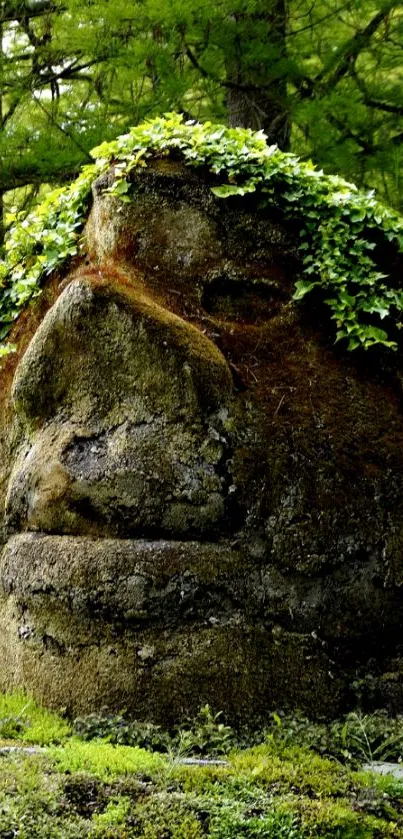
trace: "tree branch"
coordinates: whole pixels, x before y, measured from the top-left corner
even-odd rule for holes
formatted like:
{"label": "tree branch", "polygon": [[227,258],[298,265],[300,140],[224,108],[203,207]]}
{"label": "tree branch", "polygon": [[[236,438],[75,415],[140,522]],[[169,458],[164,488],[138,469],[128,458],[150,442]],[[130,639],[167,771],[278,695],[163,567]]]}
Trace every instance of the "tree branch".
{"label": "tree branch", "polygon": [[45,114],[51,123],[67,137],[86,157],[88,161],[93,162],[88,150],[83,147],[70,132],[58,123],[53,116],[45,107],[41,101],[33,93],[33,98],[36,103]]}
{"label": "tree branch", "polygon": [[403,6],[403,0],[387,0],[379,11],[371,20],[364,29],[358,31],[344,46],[339,54],[335,56],[315,79],[315,87],[319,86],[324,88],[328,91],[337,85],[340,80],[348,73],[351,66],[355,61],[360,53],[369,43],[372,37],[393,10],[398,7]]}
{"label": "tree branch", "polygon": [[383,111],[389,113],[398,115],[403,117],[403,106],[393,104],[379,101],[374,99],[368,98],[364,98],[364,104],[369,107]]}
{"label": "tree branch", "polygon": [[0,23],[4,23],[8,21],[25,19],[29,19],[42,16],[49,13],[64,10],[65,7],[56,3],[55,0],[37,0],[37,3],[30,0],[15,0],[15,2],[10,1],[5,2],[3,6],[0,18]]}

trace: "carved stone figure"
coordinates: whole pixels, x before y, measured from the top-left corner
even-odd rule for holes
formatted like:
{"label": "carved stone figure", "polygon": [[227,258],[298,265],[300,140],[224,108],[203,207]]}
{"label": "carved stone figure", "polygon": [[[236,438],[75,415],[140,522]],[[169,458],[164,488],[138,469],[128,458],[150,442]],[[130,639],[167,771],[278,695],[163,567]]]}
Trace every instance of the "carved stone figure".
{"label": "carved stone figure", "polygon": [[25,687],[46,701],[78,713],[105,706],[161,721],[196,711],[206,701],[233,719],[247,719],[276,707],[297,707],[309,713],[334,714],[354,703],[354,688],[371,678],[377,702],[389,701],[401,710],[403,423],[399,378],[336,350],[314,311],[296,307],[290,297],[299,269],[295,233],[253,198],[221,200],[212,195],[207,178],[165,158],[134,174],[132,200],[124,205],[106,193],[108,175],[94,184],[93,204],[86,227],[86,254],[67,277],[51,279],[43,297],[19,324],[22,352],[2,370],[1,483],[2,518],[0,688]]}

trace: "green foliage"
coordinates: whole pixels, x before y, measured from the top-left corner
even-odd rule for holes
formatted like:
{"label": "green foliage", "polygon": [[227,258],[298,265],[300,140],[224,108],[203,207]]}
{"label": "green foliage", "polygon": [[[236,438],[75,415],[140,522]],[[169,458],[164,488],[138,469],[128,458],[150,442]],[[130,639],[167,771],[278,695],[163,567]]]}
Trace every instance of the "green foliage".
{"label": "green foliage", "polygon": [[[98,172],[97,165],[91,165],[84,168],[74,183],[65,188],[59,188],[49,193],[43,202],[28,217],[21,214],[14,219],[15,223],[5,244],[5,259],[0,261],[0,340],[5,338],[13,323],[27,303],[40,293],[40,286],[45,277],[77,253],[79,231],[82,226],[83,215],[89,195],[91,184]],[[0,356],[16,349],[11,345],[0,345]]]}
{"label": "green foliage", "polygon": [[386,711],[380,710],[367,714],[351,712],[341,719],[329,722],[315,722],[299,714],[273,713],[269,721],[257,731],[245,731],[241,734],[223,722],[221,713],[214,714],[208,704],[204,705],[194,718],[188,718],[167,730],[154,723],[130,719],[124,714],[91,714],[76,718],[72,725],[56,713],[43,707],[27,694],[26,693],[0,694],[0,737],[4,740],[42,746],[64,743],[73,736],[72,742],[97,740],[101,739],[113,745],[131,746],[150,752],[217,757],[228,754],[231,750],[255,743],[272,747],[277,754],[286,754],[288,749],[303,747],[308,748],[323,757],[329,757],[356,765],[377,760],[386,760],[400,763],[403,759],[403,716],[389,717]]}
{"label": "green foliage", "polygon": [[[387,821],[381,817],[377,817],[368,812],[360,812],[359,806],[355,809],[345,800],[336,801],[322,800],[309,801],[300,799],[291,803],[292,811],[298,819],[299,823],[303,825],[302,835],[303,839],[345,839],[376,839],[397,839],[401,832],[392,818]],[[371,805],[376,807],[378,802],[375,798]],[[366,794],[372,795],[369,789]]]}
{"label": "green foliage", "polygon": [[[0,150],[0,191],[26,186],[35,193],[36,185],[74,176],[87,151],[104,136],[113,137],[148,116],[174,109],[201,120],[228,121],[234,98],[240,100],[242,124],[260,127],[264,124],[282,139],[280,114],[292,123],[291,148],[305,157],[311,156],[329,171],[340,172],[363,185],[377,185],[388,202],[399,204],[401,195],[403,105],[401,79],[402,67],[402,22],[399,0],[352,0],[333,3],[331,11],[327,0],[270,0],[206,2],[195,0],[93,0],[89,3],[72,0],[62,2],[22,0],[3,3],[3,58],[0,62],[1,111]],[[242,99],[256,105],[242,113]]]}
{"label": "green foliage", "polygon": [[76,718],[73,724],[75,733],[84,740],[89,741],[95,739],[104,739],[116,745],[136,746],[154,751],[166,752],[172,746],[172,737],[169,732],[165,731],[158,725],[148,722],[127,719],[123,713],[117,714],[92,714]]}
{"label": "green foliage", "polygon": [[234,731],[221,720],[221,711],[214,715],[207,703],[200,710],[197,716],[193,719],[188,719],[175,734],[173,740],[173,748],[177,744],[181,743],[182,747],[184,746],[193,754],[216,756],[227,754],[234,745]]}
{"label": "green foliage", "polygon": [[105,739],[116,745],[131,745],[180,757],[194,755],[217,757],[227,754],[235,748],[265,744],[272,745],[277,754],[286,754],[288,749],[298,747],[308,748],[322,757],[336,758],[339,762],[357,766],[377,760],[384,760],[399,763],[403,760],[403,716],[389,717],[386,711],[380,710],[367,715],[360,712],[351,712],[342,719],[328,722],[313,721],[296,712],[292,715],[275,712],[259,731],[247,730],[239,733],[222,722],[220,713],[214,715],[209,706],[205,704],[195,718],[186,720],[169,731],[152,723],[129,719],[123,714],[111,715],[93,714],[77,718],[73,725],[75,733],[84,740]]}
{"label": "green foliage", "polygon": [[378,237],[399,251],[403,251],[403,221],[395,212],[379,204],[372,193],[364,193],[338,177],[325,175],[309,163],[303,163],[293,155],[280,152],[276,146],[267,146],[263,133],[183,121],[180,115],[171,114],[139,125],[112,142],[106,142],[94,149],[95,165],[84,168],[78,179],[68,188],[54,191],[36,211],[15,225],[6,243],[6,258],[0,265],[0,279],[3,289],[0,300],[0,339],[7,335],[13,322],[27,302],[38,294],[44,277],[77,253],[77,243],[91,183],[96,175],[113,166],[116,180],[108,192],[124,201],[130,201],[130,173],[156,155],[180,154],[189,166],[207,168],[217,180],[224,180],[211,188],[219,198],[236,197],[255,190],[262,205],[279,207],[285,217],[297,221],[300,228],[300,251],[304,266],[302,279],[297,281],[294,300],[301,300],[314,289],[320,289],[337,325],[336,340],[347,339],[349,349],[367,348],[379,343],[396,349],[397,343],[379,323],[387,319],[388,325],[402,326],[403,292],[393,286],[377,268],[372,255]]}
{"label": "green foliage", "polygon": [[354,757],[359,761],[370,763],[377,761],[390,761],[401,762],[403,758],[403,717],[390,718],[385,711],[378,711],[374,713],[365,715],[360,712],[350,712],[342,723],[334,723],[330,728],[334,744],[340,743],[343,755],[349,758]]}
{"label": "green foliage", "polygon": [[390,287],[370,256],[376,245],[376,234],[403,251],[403,220],[398,214],[376,202],[373,192],[365,193],[338,177],[325,175],[309,163],[302,162],[294,155],[282,153],[276,146],[267,146],[264,133],[207,124],[184,123],[179,115],[172,114],[137,127],[111,143],[105,143],[94,150],[93,154],[115,164],[115,183],[110,191],[129,200],[126,187],[122,188],[132,169],[151,155],[179,151],[189,166],[205,166],[217,176],[225,176],[228,182],[211,188],[214,194],[223,199],[259,190],[264,195],[267,205],[279,207],[286,217],[298,221],[300,225],[300,251],[303,261],[305,278],[297,281],[294,299],[299,301],[315,288],[325,290],[327,303],[337,326],[336,340],[348,339],[348,349],[367,348],[379,343],[396,349],[396,343],[378,323],[389,316],[400,328],[403,309],[403,294],[399,288]]}
{"label": "green foliage", "polygon": [[237,774],[252,773],[254,782],[262,786],[275,785],[277,789],[293,787],[305,792],[312,791],[316,796],[339,795],[345,795],[351,786],[351,774],[348,769],[339,765],[333,760],[323,758],[304,747],[294,746],[277,748],[270,744],[262,744],[235,754],[232,761]]}
{"label": "green foliage", "polygon": [[88,741],[99,738],[103,738],[116,745],[136,746],[154,751],[167,752],[171,755],[178,754],[196,754],[213,756],[227,754],[234,745],[235,741],[235,734],[232,729],[220,721],[221,713],[213,714],[208,704],[205,704],[194,719],[188,719],[179,726],[167,731],[153,723],[127,719],[123,714],[110,715],[94,714],[76,718],[74,722],[74,731],[81,738]]}
{"label": "green foliage", "polygon": [[124,826],[131,808],[131,799],[127,796],[115,796],[109,800],[106,808],[103,812],[94,814],[92,821],[91,829],[89,835],[95,839],[107,836],[109,831],[113,836],[113,828]]}
{"label": "green foliage", "polygon": [[287,813],[281,810],[273,809],[268,813],[249,816],[240,808],[233,805],[225,808],[211,821],[210,836],[214,839],[234,839],[234,837],[243,837],[247,839],[301,839],[302,834],[296,820],[291,813]]}
{"label": "green foliage", "polygon": [[[232,751],[225,765],[189,766],[143,749],[111,744],[102,740],[84,742],[72,737],[35,755],[16,752],[1,755],[0,780],[0,836],[5,839],[104,839],[318,839],[403,839],[403,784],[397,780],[353,771],[336,760],[325,759],[305,746],[319,744],[324,749],[324,734],[320,725],[276,714],[270,730],[266,731],[266,742],[252,748]],[[222,734],[226,748],[229,730],[206,705],[194,721],[186,723],[181,730],[167,735],[170,741],[192,732],[197,745]],[[22,719],[27,725],[40,715],[44,721],[47,713],[26,696],[0,697],[0,707],[3,718]],[[354,719],[354,714],[348,717],[352,743],[363,724],[370,743],[389,725],[385,715],[379,714]],[[109,718],[109,736],[113,735],[113,720],[118,720],[117,730],[123,729],[122,714]],[[334,725],[345,728],[340,740],[349,743],[345,720]],[[298,739],[305,742],[303,748],[295,743]],[[93,715],[91,731],[95,732],[95,719]]]}
{"label": "green foliage", "polygon": [[144,839],[161,839],[165,837],[171,839],[201,839],[206,835],[201,822],[198,817],[197,809],[182,796],[176,796],[163,791],[156,795],[138,803],[132,812],[131,819],[134,829],[132,836],[140,836]]}
{"label": "green foliage", "polygon": [[386,711],[381,710],[368,714],[357,712],[351,712],[342,719],[330,722],[314,722],[299,714],[290,715],[274,714],[272,724],[266,728],[265,736],[268,743],[274,743],[277,749],[299,746],[308,747],[323,756],[329,756],[343,762],[347,762],[358,765],[379,760],[401,762],[403,758],[403,716],[390,718]]}
{"label": "green foliage", "polygon": [[[401,808],[403,789],[396,789],[393,798],[371,786],[368,777],[361,779],[354,773],[349,774],[345,797],[340,797],[339,787],[331,788],[325,783],[322,791],[309,785],[309,767],[306,763],[304,787],[298,786],[301,775],[298,765],[300,751],[295,752],[294,765],[298,774],[283,786],[267,784],[266,771],[267,760],[274,753],[265,749],[248,755],[248,764],[241,760],[224,774],[217,768],[183,767],[177,777],[161,769],[152,782],[139,768],[135,782],[125,770],[96,781],[90,769],[78,772],[73,762],[63,775],[47,757],[16,755],[3,758],[0,776],[0,835],[6,839],[17,836],[21,839],[133,839],[239,839],[376,839],[402,839],[403,831]],[[328,775],[328,763],[319,761],[317,771]],[[98,742],[93,748],[101,748],[103,744]]]}

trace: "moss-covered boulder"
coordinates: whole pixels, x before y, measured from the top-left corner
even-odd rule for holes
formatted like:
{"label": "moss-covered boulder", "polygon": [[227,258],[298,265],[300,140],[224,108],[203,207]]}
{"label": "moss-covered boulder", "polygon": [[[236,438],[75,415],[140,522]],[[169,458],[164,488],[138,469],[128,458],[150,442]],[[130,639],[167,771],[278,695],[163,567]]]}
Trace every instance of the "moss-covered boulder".
{"label": "moss-covered boulder", "polygon": [[[130,173],[120,200],[112,168],[95,180],[82,250],[68,269],[51,275],[36,303],[19,317],[12,336],[19,348],[1,368],[0,489],[3,552],[1,560],[1,688],[25,687],[50,703],[81,712],[105,706],[157,719],[175,718],[206,703],[242,720],[280,706],[331,715],[354,703],[356,686],[371,683],[371,701],[383,703],[392,680],[395,707],[400,702],[402,676],[400,629],[403,618],[403,431],[400,355],[356,357],[335,349],[321,301],[301,307],[291,298],[302,268],[299,226],[261,200],[261,193],[220,197],[216,173],[191,168],[178,158],[156,155]],[[399,257],[385,246],[384,253],[397,268]]]}

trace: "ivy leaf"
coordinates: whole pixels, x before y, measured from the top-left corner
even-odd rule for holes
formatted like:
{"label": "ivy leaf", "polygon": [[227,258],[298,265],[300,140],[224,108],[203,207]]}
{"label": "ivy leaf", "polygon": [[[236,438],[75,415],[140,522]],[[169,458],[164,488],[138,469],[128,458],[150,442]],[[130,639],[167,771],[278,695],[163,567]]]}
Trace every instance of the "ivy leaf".
{"label": "ivy leaf", "polygon": [[350,307],[353,307],[357,299],[353,296],[348,294],[346,290],[342,290],[339,295],[341,301]]}
{"label": "ivy leaf", "polygon": [[298,280],[295,284],[296,291],[294,293],[292,299],[297,301],[300,300],[316,286],[320,283],[316,282],[309,282],[302,280]]}
{"label": "ivy leaf", "polygon": [[380,302],[374,303],[367,303],[362,305],[361,308],[365,311],[369,313],[374,313],[379,314],[380,318],[383,319],[389,315],[390,313],[389,307],[388,307]]}
{"label": "ivy leaf", "polygon": [[336,334],[335,343],[336,343],[343,339],[347,337],[347,334],[345,330],[341,329],[339,330],[338,330]]}
{"label": "ivy leaf", "polygon": [[354,338],[350,338],[348,345],[348,350],[351,351],[357,348],[361,345],[361,341],[356,337],[352,337]]}
{"label": "ivy leaf", "polygon": [[246,183],[241,186],[239,185],[225,184],[221,186],[211,188],[212,193],[218,197],[223,198],[237,195],[242,196],[247,193],[254,192],[256,188],[255,184],[250,183]]}
{"label": "ivy leaf", "polygon": [[388,340],[387,333],[383,330],[372,325],[368,326],[367,325],[362,328],[362,333],[365,339],[365,345],[370,346],[376,343],[380,343],[386,346],[390,347],[395,348],[396,346],[395,342]]}
{"label": "ivy leaf", "polygon": [[130,188],[130,184],[124,178],[122,179],[116,180],[112,187],[108,191],[114,195],[118,197],[123,196],[127,194]]}

